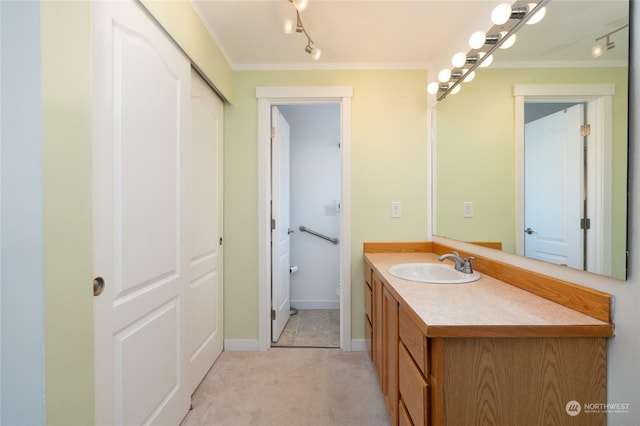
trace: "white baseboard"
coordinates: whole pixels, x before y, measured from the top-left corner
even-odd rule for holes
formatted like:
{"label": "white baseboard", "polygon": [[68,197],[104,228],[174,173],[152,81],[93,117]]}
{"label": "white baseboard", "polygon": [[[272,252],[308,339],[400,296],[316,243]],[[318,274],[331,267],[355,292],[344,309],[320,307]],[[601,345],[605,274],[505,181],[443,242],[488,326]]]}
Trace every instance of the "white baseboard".
{"label": "white baseboard", "polygon": [[[229,339],[224,341],[224,351],[231,352],[255,352],[260,351],[259,346],[258,340]],[[350,352],[365,352],[368,350],[366,340],[362,339],[353,339],[351,341],[351,345]]]}
{"label": "white baseboard", "polygon": [[340,309],[340,300],[332,301],[308,301],[292,300],[290,305],[294,308],[299,309]]}
{"label": "white baseboard", "polygon": [[354,352],[365,352],[369,349],[367,347],[366,340],[364,339],[352,339],[351,344],[351,351]]}
{"label": "white baseboard", "polygon": [[233,352],[244,352],[242,351],[250,352],[254,352],[259,351],[259,344],[258,340],[240,339],[228,339],[224,341],[224,351]]}

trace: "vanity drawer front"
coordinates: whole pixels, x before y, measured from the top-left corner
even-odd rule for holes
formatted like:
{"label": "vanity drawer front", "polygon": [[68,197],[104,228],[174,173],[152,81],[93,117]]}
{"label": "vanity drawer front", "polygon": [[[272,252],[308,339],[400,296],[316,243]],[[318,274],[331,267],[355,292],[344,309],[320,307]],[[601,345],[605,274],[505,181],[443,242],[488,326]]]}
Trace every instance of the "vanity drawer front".
{"label": "vanity drawer front", "polygon": [[418,367],[416,366],[404,345],[399,343],[399,388],[400,398],[405,407],[410,417],[412,425],[427,425],[429,421],[429,389],[428,384]]}
{"label": "vanity drawer front", "polygon": [[367,350],[372,360],[373,358],[373,348],[372,344],[373,332],[372,325],[368,317],[365,314],[365,322],[364,320],[365,328],[365,340],[367,348]]}
{"label": "vanity drawer front", "polygon": [[364,267],[365,275],[365,282],[367,286],[371,289],[372,289],[372,273],[373,273],[372,269],[369,265],[365,263]]}
{"label": "vanity drawer front", "polygon": [[424,375],[428,377],[429,371],[429,358],[427,338],[412,319],[407,314],[401,305],[399,312],[399,335],[400,339],[407,349]]}
{"label": "vanity drawer front", "polygon": [[373,320],[372,311],[372,290],[369,286],[365,284],[364,288],[365,308],[365,313],[368,318],[368,319],[371,324]]}
{"label": "vanity drawer front", "polygon": [[398,426],[413,426],[413,424],[405,406],[402,400],[400,400],[399,403],[399,407]]}

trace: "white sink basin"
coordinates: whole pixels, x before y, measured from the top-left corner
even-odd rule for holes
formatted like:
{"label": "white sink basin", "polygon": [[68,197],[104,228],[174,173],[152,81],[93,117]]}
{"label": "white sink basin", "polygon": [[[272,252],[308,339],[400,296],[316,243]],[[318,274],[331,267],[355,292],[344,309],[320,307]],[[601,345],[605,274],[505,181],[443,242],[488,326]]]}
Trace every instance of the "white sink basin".
{"label": "white sink basin", "polygon": [[469,274],[458,271],[448,264],[432,263],[404,263],[402,264],[397,264],[389,268],[389,273],[395,277],[407,280],[435,284],[459,284],[472,282],[477,280],[482,276],[476,272]]}

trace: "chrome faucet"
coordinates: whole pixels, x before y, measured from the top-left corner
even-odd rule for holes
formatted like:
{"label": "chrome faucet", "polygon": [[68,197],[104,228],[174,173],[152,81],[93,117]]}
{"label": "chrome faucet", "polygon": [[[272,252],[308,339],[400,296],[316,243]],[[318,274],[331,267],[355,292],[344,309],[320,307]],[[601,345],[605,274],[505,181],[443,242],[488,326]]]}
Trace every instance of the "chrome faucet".
{"label": "chrome faucet", "polygon": [[472,274],[473,272],[471,261],[475,260],[476,257],[470,256],[464,259],[460,256],[458,252],[454,251],[452,253],[439,256],[438,259],[439,261],[443,261],[447,259],[452,259],[455,263],[454,268],[459,271],[468,274]]}

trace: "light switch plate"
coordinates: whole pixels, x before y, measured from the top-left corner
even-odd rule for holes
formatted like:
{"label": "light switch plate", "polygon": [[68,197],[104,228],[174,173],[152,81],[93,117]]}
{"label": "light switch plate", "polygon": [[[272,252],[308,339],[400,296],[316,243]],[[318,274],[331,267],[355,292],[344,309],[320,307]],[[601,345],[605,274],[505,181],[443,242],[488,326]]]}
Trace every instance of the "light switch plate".
{"label": "light switch plate", "polygon": [[401,216],[401,202],[398,202],[396,201],[391,203],[391,217],[394,218],[400,218]]}
{"label": "light switch plate", "polygon": [[463,201],[463,217],[466,218],[472,218],[473,216],[473,202],[469,201],[465,201],[464,203]]}

